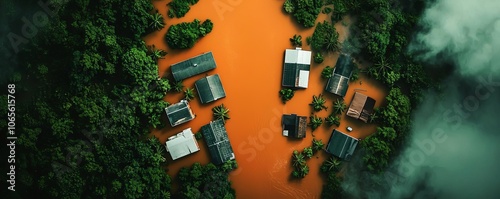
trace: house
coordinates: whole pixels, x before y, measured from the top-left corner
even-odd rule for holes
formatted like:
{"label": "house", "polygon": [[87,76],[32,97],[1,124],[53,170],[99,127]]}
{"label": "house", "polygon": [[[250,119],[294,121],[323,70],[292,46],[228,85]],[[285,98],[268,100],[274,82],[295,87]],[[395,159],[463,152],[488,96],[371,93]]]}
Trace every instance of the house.
{"label": "house", "polygon": [[202,54],[180,62],[171,65],[171,69],[173,77],[174,77],[175,81],[181,81],[187,78],[212,70],[216,68],[216,65],[212,52],[209,52]]}
{"label": "house", "polygon": [[201,132],[207,144],[211,158],[212,163],[218,165],[222,164],[227,161],[235,159],[235,155],[232,148],[231,144],[230,144],[226,129],[222,120],[215,120],[217,121],[212,121],[208,124],[202,127],[201,128]]}
{"label": "house", "polygon": [[335,129],[332,133],[332,134],[327,145],[326,150],[329,153],[337,157],[348,161],[353,154],[359,141],[360,140],[351,136],[341,132]]}
{"label": "house", "polygon": [[208,76],[200,79],[195,82],[195,86],[201,103],[207,103],[212,102],[225,97],[226,95],[224,89],[222,85],[221,80],[218,74]]}
{"label": "house", "polygon": [[325,91],[326,91],[339,96],[343,98],[345,96],[348,89],[348,84],[352,74],[353,68],[353,62],[351,57],[347,55],[343,54],[340,54],[333,72],[333,75],[329,78],[325,87]]}
{"label": "house", "polygon": [[285,49],[285,56],[283,68],[282,81],[282,86],[292,88],[307,88],[308,86],[309,75],[311,60],[311,51],[306,51],[299,48],[294,49]]}
{"label": "house", "polygon": [[374,99],[363,94],[358,92],[355,92],[353,99],[347,111],[347,115],[356,119],[358,119],[366,123],[368,122],[371,115],[373,114],[374,110],[375,103],[376,101]]}
{"label": "house", "polygon": [[188,155],[196,152],[200,150],[200,148],[191,129],[192,128],[189,128],[184,130],[176,135],[168,138],[165,145],[166,145],[166,151],[170,153],[172,160],[175,160]]}
{"label": "house", "polygon": [[282,118],[283,136],[294,138],[305,138],[306,136],[307,121],[307,117],[303,116],[298,116],[295,114],[292,114],[288,115],[283,115]]}
{"label": "house", "polygon": [[186,100],[181,100],[181,101],[175,104],[173,104],[165,108],[166,113],[170,123],[172,127],[179,125],[192,120],[196,117],[195,116]]}

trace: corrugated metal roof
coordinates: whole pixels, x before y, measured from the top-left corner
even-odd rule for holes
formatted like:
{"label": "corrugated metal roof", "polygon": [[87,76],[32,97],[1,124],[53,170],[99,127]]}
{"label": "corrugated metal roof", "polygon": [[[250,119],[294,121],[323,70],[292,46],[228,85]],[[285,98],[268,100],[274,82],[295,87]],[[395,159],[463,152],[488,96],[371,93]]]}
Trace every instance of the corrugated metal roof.
{"label": "corrugated metal roof", "polygon": [[339,158],[348,160],[352,155],[357,146],[359,141],[358,139],[341,132],[335,129],[332,133],[326,149],[327,152]]}
{"label": "corrugated metal roof", "polygon": [[361,93],[357,92],[355,92],[347,113],[348,116],[364,121],[365,123],[368,122],[369,118],[373,112],[375,101],[374,99]]}
{"label": "corrugated metal roof", "polygon": [[341,54],[338,59],[332,75],[328,80],[328,81],[325,87],[325,91],[344,97],[346,95],[348,88],[349,80],[352,74],[353,68],[353,64],[352,59],[349,55]]}
{"label": "corrugated metal roof", "polygon": [[192,132],[191,128],[189,128],[184,130],[176,135],[168,138],[165,145],[166,145],[166,149],[170,154],[173,160],[175,160],[188,155],[196,152],[200,150],[199,146]]}
{"label": "corrugated metal roof", "polygon": [[208,124],[202,127],[201,131],[206,142],[208,146],[212,162],[217,165],[221,164],[227,161],[235,159],[235,156],[228,138],[226,129],[222,120],[215,120],[217,121],[212,121]]}
{"label": "corrugated metal roof", "polygon": [[179,62],[172,65],[171,66],[172,75],[176,81],[181,81],[187,78],[203,73],[216,68],[216,65],[212,52],[208,52],[191,58],[190,59]]}
{"label": "corrugated metal roof", "polygon": [[202,103],[207,103],[218,100],[218,99],[223,98],[226,96],[222,83],[218,74],[208,76],[200,79],[195,82],[195,86],[197,90],[199,98]]}
{"label": "corrugated metal roof", "polygon": [[181,100],[181,101],[175,104],[173,104],[165,108],[166,113],[170,123],[172,127],[179,125],[186,122],[190,121],[195,118],[194,114],[190,108],[189,103],[185,100]]}

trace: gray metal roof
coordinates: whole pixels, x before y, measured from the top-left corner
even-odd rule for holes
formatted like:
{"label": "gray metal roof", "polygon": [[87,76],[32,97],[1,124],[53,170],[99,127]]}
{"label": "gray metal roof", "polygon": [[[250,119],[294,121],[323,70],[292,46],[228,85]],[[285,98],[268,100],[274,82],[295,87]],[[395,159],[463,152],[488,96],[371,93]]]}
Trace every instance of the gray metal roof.
{"label": "gray metal roof", "polygon": [[171,66],[172,75],[176,81],[181,81],[187,78],[203,73],[216,68],[216,65],[212,52],[208,52],[191,58],[190,59],[179,62],[172,65]]}
{"label": "gray metal roof", "polygon": [[235,159],[235,156],[228,138],[227,132],[225,128],[223,120],[215,120],[217,121],[212,121],[208,124],[202,127],[201,128],[201,132],[208,146],[211,159],[212,163],[219,165],[227,161]]}
{"label": "gray metal roof", "polygon": [[[297,88],[301,87],[303,88],[304,86],[300,86],[299,83],[300,71],[310,71],[311,51],[306,51],[299,48],[295,49],[286,49],[284,63],[283,67],[282,86],[287,87]],[[308,74],[307,77],[301,77],[306,79],[302,80],[308,82]],[[306,83],[305,87],[307,87]]]}
{"label": "gray metal roof", "polygon": [[333,75],[329,78],[325,87],[325,91],[344,97],[345,96],[348,89],[349,80],[352,74],[353,68],[353,64],[352,59],[349,55],[341,54],[338,59],[336,63],[336,65],[333,72]]}
{"label": "gray metal roof", "polygon": [[223,98],[226,96],[224,89],[219,76],[220,75],[217,74],[209,76],[200,79],[195,82],[195,86],[201,103],[207,103],[218,100],[218,99]]}
{"label": "gray metal roof", "polygon": [[332,133],[326,149],[327,152],[339,158],[347,160],[351,157],[358,144],[359,140],[358,139],[341,132],[335,129]]}
{"label": "gray metal roof", "polygon": [[175,104],[173,104],[165,108],[166,113],[170,123],[172,127],[179,125],[192,120],[196,117],[195,116],[186,100],[181,100],[181,101]]}

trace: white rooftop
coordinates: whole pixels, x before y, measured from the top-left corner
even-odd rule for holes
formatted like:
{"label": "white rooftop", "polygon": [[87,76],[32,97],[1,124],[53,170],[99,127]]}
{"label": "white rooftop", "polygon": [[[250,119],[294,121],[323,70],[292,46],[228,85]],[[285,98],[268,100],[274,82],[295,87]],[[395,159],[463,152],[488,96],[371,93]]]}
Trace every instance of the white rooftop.
{"label": "white rooftop", "polygon": [[178,134],[168,138],[166,142],[166,148],[167,152],[169,152],[173,160],[175,160],[188,155],[196,152],[200,150],[200,149],[192,131],[191,128],[188,128],[179,133]]}
{"label": "white rooftop", "polygon": [[297,48],[295,49],[286,49],[285,54],[285,63],[296,63],[301,64],[310,65],[311,61],[311,57],[312,53],[311,51],[302,50],[301,48]]}

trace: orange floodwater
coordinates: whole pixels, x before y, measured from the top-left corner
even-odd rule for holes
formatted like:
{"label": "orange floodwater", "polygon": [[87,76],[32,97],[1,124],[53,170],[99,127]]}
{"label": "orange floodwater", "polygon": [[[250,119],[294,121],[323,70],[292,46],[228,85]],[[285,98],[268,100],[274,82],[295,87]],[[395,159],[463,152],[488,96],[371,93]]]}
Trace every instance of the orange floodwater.
{"label": "orange floodwater", "polygon": [[[196,132],[212,119],[211,107],[224,103],[230,110],[230,118],[226,126],[239,168],[231,173],[230,180],[238,198],[319,198],[324,180],[319,170],[321,163],[329,156],[322,150],[307,162],[311,172],[301,180],[290,179],[290,175],[292,171],[291,156],[293,150],[300,150],[311,145],[313,136],[309,127],[305,140],[291,140],[281,135],[281,114],[295,113],[299,115],[309,116],[313,111],[308,104],[312,101],[312,96],[322,93],[325,83],[320,77],[321,70],[327,65],[333,66],[338,58],[338,53],[325,54],[325,62],[319,65],[313,63],[310,75],[309,88],[297,91],[293,99],[285,104],[281,103],[278,92],[281,88],[281,79],[284,50],[292,47],[288,39],[297,33],[303,36],[304,49],[309,49],[305,41],[306,37],[312,35],[314,28],[306,29],[302,28],[288,15],[282,11],[283,0],[202,0],[192,7],[185,17],[178,19],[171,19],[166,16],[166,1],[151,1],[165,18],[167,26],[161,30],[148,35],[144,39],[147,45],[154,45],[158,48],[167,50],[168,55],[159,61],[159,76],[168,77],[170,65],[208,51],[213,52],[217,65],[216,69],[207,73],[220,75],[227,97],[204,106],[196,99],[189,102],[196,116],[194,120],[174,128],[168,127],[158,130],[153,130],[152,134],[158,137],[162,143],[169,137],[190,127]],[[169,25],[184,22],[191,22],[196,18],[201,20],[210,19],[214,22],[213,31],[197,43],[193,48],[186,50],[170,50],[163,39]],[[360,80],[351,83],[346,98],[346,104],[349,104],[356,88],[367,91],[361,91],[377,100],[376,108],[382,104],[387,93],[386,88],[360,74]],[[209,162],[209,154],[204,141],[199,141],[201,151],[175,161],[169,160],[168,172],[174,179],[179,169],[191,165],[195,162],[205,164]],[[347,118],[343,113],[339,130],[344,131],[347,126],[351,126],[354,130],[348,134],[361,139],[376,131],[376,126]],[[314,131],[314,136],[327,142],[334,128],[323,125]],[[337,97],[324,92],[327,101],[328,111],[321,111],[315,114],[322,117],[328,116]],[[345,39],[350,22],[347,17],[346,24],[335,24],[341,40]],[[178,102],[184,95],[180,93],[169,93],[164,99],[171,103]],[[201,74],[183,81],[185,86],[193,88],[196,80],[206,75]],[[321,13],[317,21],[322,21],[330,17]]]}

